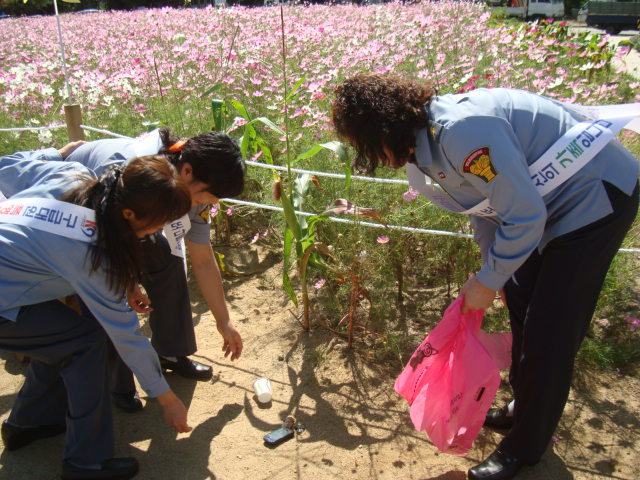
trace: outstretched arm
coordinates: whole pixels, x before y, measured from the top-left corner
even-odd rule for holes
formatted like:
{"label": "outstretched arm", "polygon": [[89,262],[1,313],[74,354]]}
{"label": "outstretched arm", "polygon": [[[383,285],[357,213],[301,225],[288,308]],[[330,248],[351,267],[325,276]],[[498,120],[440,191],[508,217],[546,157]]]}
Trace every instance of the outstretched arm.
{"label": "outstretched arm", "polygon": [[222,348],[226,356],[231,355],[230,359],[234,360],[240,357],[243,347],[242,338],[231,322],[225,299],[221,275],[210,244],[195,243],[186,239],[185,240],[193,272],[201,292],[209,308],[216,320],[217,329],[222,336],[224,341]]}

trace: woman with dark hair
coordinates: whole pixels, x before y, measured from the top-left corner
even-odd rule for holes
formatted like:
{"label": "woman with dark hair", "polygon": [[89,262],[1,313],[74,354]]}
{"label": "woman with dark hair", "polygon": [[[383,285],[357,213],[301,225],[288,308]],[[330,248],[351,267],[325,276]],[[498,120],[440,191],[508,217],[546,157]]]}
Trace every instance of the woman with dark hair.
{"label": "woman with dark hair", "polygon": [[[0,190],[8,199],[0,203],[0,349],[28,355],[31,359],[25,379],[8,419],[2,424],[1,433],[5,450],[16,450],[36,440],[67,432],[62,473],[62,479],[129,479],[138,472],[138,462],[132,458],[113,458],[113,427],[106,368],[108,338],[133,371],[150,397],[155,397],[163,408],[165,421],[179,432],[189,432],[186,408],[165,382],[156,352],[139,330],[137,315],[126,304],[125,291],[139,282],[143,263],[139,239],[155,232],[165,224],[185,214],[191,203],[188,189],[165,158],[156,156],[137,158],[123,167],[112,167],[97,180],[91,171],[79,164],[60,161],[76,146],[76,142],[63,148],[18,153],[0,158]],[[56,299],[76,293],[81,307],[76,311]]]}
{"label": "woman with dark hair", "polygon": [[357,150],[355,166],[372,173],[379,163],[394,168],[406,167],[410,184],[437,205],[448,210],[469,214],[483,259],[482,268],[461,287],[465,310],[489,308],[498,292],[505,295],[510,316],[513,344],[510,380],[515,400],[512,406],[489,410],[484,426],[510,428],[495,452],[468,472],[471,479],[498,480],[513,478],[522,466],[536,464],[548,446],[568,398],[575,356],[588,328],[607,270],[638,211],[638,161],[614,137],[609,127],[626,123],[633,113],[616,120],[588,120],[573,107],[525,91],[505,89],[480,89],[465,93],[437,96],[431,87],[394,76],[363,73],[345,81],[337,88],[332,114],[335,130]]}
{"label": "woman with dark hair", "polygon": [[[211,247],[209,213],[211,206],[221,198],[238,196],[242,191],[244,184],[244,163],[237,143],[229,136],[220,132],[203,133],[183,141],[172,135],[168,129],[163,128],[148,133],[137,139],[106,139],[89,142],[74,151],[67,160],[80,162],[98,174],[111,165],[125,165],[131,159],[139,155],[158,154],[165,155],[175,167],[187,185],[191,195],[192,207],[188,216],[173,224],[178,228],[144,239],[142,248],[145,254],[145,275],[141,278],[148,297],[135,288],[129,294],[131,306],[139,312],[149,312],[153,346],[161,358],[162,367],[189,378],[205,380],[212,376],[212,368],[189,358],[197,349],[184,263],[184,249],[181,242],[184,236],[193,272],[199,287],[216,321],[217,328],[223,339],[222,350],[234,360],[240,356],[242,349],[242,338],[231,322],[225,299],[221,275]],[[116,358],[114,369],[113,401],[121,410],[134,413],[143,407],[136,391],[131,372]]]}

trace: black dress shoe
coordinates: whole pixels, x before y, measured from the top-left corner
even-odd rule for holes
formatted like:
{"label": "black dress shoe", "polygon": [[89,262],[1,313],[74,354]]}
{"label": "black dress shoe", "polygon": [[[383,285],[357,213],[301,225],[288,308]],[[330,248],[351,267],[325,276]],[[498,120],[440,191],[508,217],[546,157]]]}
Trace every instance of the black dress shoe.
{"label": "black dress shoe", "polygon": [[490,428],[497,429],[511,429],[513,426],[513,416],[508,415],[508,408],[509,407],[505,406],[501,408],[491,408],[487,413],[483,426]]}
{"label": "black dress shoe", "polygon": [[212,367],[190,359],[185,356],[177,357],[176,361],[169,360],[165,358],[160,358],[161,365],[163,369],[172,371],[186,378],[201,380],[206,380],[212,378]]}
{"label": "black dress shoe", "polygon": [[117,408],[127,413],[133,413],[142,410],[143,406],[141,401],[137,392],[132,393],[112,393],[113,402]]}
{"label": "black dress shoe", "polygon": [[4,449],[8,451],[16,450],[31,443],[36,440],[52,437],[64,433],[66,429],[66,425],[62,424],[58,425],[43,425],[35,427],[21,427],[12,425],[4,421],[1,427],[1,435],[4,445]]}
{"label": "black dress shoe", "polygon": [[495,450],[490,456],[481,463],[475,466],[468,471],[468,478],[471,480],[507,480],[513,478],[525,463],[499,450]]}
{"label": "black dress shoe", "polygon": [[96,479],[103,480],[127,480],[133,477],[138,473],[139,467],[136,458],[124,457],[122,458],[112,458],[103,462],[100,469],[92,469],[76,467],[65,462],[62,469],[62,480],[92,480]]}

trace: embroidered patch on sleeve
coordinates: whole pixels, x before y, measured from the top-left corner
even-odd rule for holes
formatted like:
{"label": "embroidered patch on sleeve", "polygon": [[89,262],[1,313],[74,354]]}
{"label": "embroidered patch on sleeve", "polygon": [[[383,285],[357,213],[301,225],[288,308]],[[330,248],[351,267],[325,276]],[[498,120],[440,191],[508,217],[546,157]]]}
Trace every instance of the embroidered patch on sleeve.
{"label": "embroidered patch on sleeve", "polygon": [[463,172],[472,174],[480,178],[486,183],[491,182],[498,174],[491,160],[488,147],[482,147],[471,152],[465,159],[463,165]]}
{"label": "embroidered patch on sleeve", "polygon": [[199,213],[198,215],[207,223],[210,223],[210,205],[206,205]]}

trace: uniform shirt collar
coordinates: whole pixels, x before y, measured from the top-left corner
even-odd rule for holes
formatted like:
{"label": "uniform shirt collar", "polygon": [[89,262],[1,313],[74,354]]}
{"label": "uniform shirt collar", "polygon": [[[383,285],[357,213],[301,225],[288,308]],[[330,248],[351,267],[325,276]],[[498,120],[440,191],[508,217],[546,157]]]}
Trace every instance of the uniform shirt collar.
{"label": "uniform shirt collar", "polygon": [[431,166],[433,162],[430,145],[429,137],[428,132],[426,128],[422,128],[414,131],[416,141],[415,150],[415,155],[417,166],[421,168]]}

